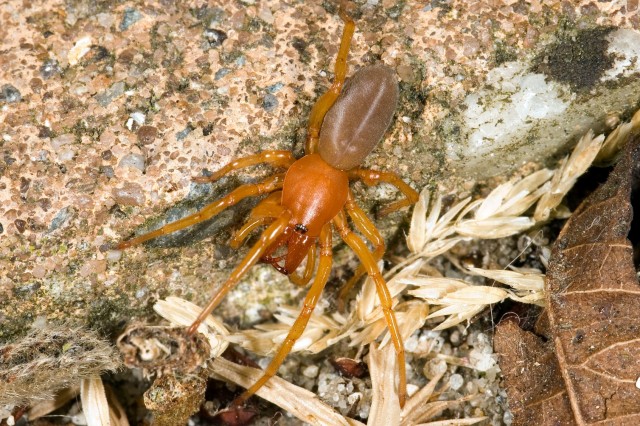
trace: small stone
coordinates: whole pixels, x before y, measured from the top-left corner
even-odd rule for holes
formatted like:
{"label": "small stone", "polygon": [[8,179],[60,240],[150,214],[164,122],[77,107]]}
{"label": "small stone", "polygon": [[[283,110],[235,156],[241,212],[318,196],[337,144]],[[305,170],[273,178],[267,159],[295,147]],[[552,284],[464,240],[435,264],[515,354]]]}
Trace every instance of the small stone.
{"label": "small stone", "polygon": [[65,144],[66,145],[73,143],[75,139],[73,135],[71,134],[63,134],[51,140],[51,145],[54,151],[54,152],[59,153]]}
{"label": "small stone", "polygon": [[120,250],[108,250],[106,253],[105,258],[110,262],[115,262],[119,261],[122,256],[122,251]]}
{"label": "small stone", "polygon": [[15,225],[18,231],[18,232],[23,233],[25,229],[26,225],[26,221],[20,219],[16,219],[14,222]]}
{"label": "small stone", "polygon": [[438,375],[444,373],[447,369],[447,365],[445,361],[438,359],[434,358],[425,364],[423,371],[423,373],[428,379],[432,379]]}
{"label": "small stone", "polygon": [[110,179],[114,177],[115,175],[113,168],[114,167],[108,166],[101,166],[100,169],[100,173],[101,173]]}
{"label": "small stone", "polygon": [[136,10],[132,8],[126,8],[124,13],[123,18],[119,26],[120,31],[124,31],[126,30],[142,18],[142,14]]}
{"label": "small stone", "polygon": [[140,127],[137,133],[138,142],[144,145],[152,144],[157,136],[157,128],[153,126],[145,126]]}
{"label": "small stone", "polygon": [[266,89],[268,93],[272,93],[272,94],[277,92],[284,87],[284,85],[281,81],[270,86]]}
{"label": "small stone", "polygon": [[33,267],[31,274],[32,276],[37,279],[41,279],[45,277],[47,272],[43,265],[39,264],[38,264]]}
{"label": "small stone", "polygon": [[276,97],[273,94],[269,93],[265,95],[265,96],[262,103],[262,107],[267,111],[270,112],[276,109],[278,105],[278,101]]}
{"label": "small stone", "polygon": [[216,80],[218,80],[222,78],[231,72],[231,69],[227,68],[221,68],[215,73],[214,78]]}
{"label": "small stone", "polygon": [[113,195],[115,200],[117,204],[124,205],[135,206],[142,205],[145,201],[145,197],[141,186],[135,183],[129,182],[125,182],[121,188],[114,188]]}
{"label": "small stone", "polygon": [[67,57],[69,65],[73,66],[77,64],[81,58],[87,54],[91,49],[92,40],[90,36],[86,36],[79,39],[69,51]]}
{"label": "small stone", "polygon": [[459,374],[453,374],[449,379],[449,385],[452,390],[457,390],[461,388],[463,386],[464,382],[464,378]]}
{"label": "small stone", "polygon": [[211,48],[219,47],[227,38],[227,34],[225,32],[215,29],[205,29],[203,33],[204,38],[206,39],[209,44]]}
{"label": "small stone", "polygon": [[57,229],[58,229],[73,217],[75,210],[70,206],[66,206],[59,211],[53,219],[49,227],[49,233]]}
{"label": "small stone", "polygon": [[40,71],[41,76],[45,79],[48,79],[58,74],[62,73],[62,69],[61,69],[57,60],[53,59],[49,59],[41,66]]}
{"label": "small stone", "polygon": [[303,371],[303,375],[306,377],[311,378],[315,378],[318,374],[319,370],[318,366],[312,365],[311,366],[307,366]]}
{"label": "small stone", "polygon": [[110,88],[101,93],[96,95],[96,100],[101,106],[106,107],[116,98],[120,96],[124,93],[125,87],[125,82],[118,82],[113,84]]}
{"label": "small stone", "polygon": [[100,25],[105,28],[110,28],[113,24],[115,20],[113,16],[114,15],[112,15],[108,13],[100,13],[96,15],[96,17],[99,25]]}
{"label": "small stone", "polygon": [[39,78],[35,77],[30,80],[29,85],[31,89],[34,93],[39,94],[42,88],[43,84],[42,80]]}
{"label": "small stone", "polygon": [[141,126],[145,124],[146,118],[145,114],[139,111],[136,111],[132,113],[131,112],[130,117],[140,126]]}
{"label": "small stone", "polygon": [[177,133],[176,134],[176,139],[179,141],[184,139],[190,134],[193,129],[192,127],[188,125],[185,129]]}
{"label": "small stone", "polygon": [[13,103],[19,102],[22,99],[21,94],[17,88],[10,84],[3,84],[0,89],[0,102]]}
{"label": "small stone", "polygon": [[118,167],[122,168],[129,167],[137,169],[144,172],[145,168],[145,157],[140,154],[135,154],[131,153],[133,154],[128,154],[123,157],[119,163]]}
{"label": "small stone", "polygon": [[74,150],[70,148],[64,148],[59,151],[58,156],[58,160],[62,162],[65,162],[70,161],[74,158],[76,154],[75,150]]}

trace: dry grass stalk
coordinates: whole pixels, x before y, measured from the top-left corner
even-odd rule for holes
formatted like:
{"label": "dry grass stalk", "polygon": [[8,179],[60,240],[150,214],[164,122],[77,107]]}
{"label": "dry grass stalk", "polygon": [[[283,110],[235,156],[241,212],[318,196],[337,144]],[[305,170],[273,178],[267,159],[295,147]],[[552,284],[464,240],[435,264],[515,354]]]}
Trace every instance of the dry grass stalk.
{"label": "dry grass stalk", "polygon": [[52,399],[41,401],[30,407],[27,413],[26,417],[31,421],[35,420],[48,414],[60,408],[65,405],[70,401],[78,396],[80,392],[79,384],[62,390]]}
{"label": "dry grass stalk", "polygon": [[400,424],[401,410],[398,399],[397,380],[396,355],[393,346],[388,344],[386,348],[379,349],[376,343],[372,342],[369,348],[368,362],[370,374],[372,382],[372,401],[367,425],[396,425]]}
{"label": "dry grass stalk", "polygon": [[475,285],[462,280],[440,277],[433,277],[417,276],[403,279],[400,281],[418,288],[407,293],[424,300],[429,304],[441,307],[426,318],[448,317],[433,330],[441,330],[453,326],[470,319],[489,305],[501,302],[509,298],[524,303],[531,303],[542,305],[544,301],[544,276],[540,271],[496,270],[485,270],[478,268],[471,268],[470,271],[510,286],[511,289],[496,287]]}
{"label": "dry grass stalk", "polygon": [[606,138],[594,162],[597,164],[606,165],[612,164],[617,158],[623,145],[628,139],[630,135],[637,134],[640,129],[640,109],[633,116],[630,122],[619,125]]}
{"label": "dry grass stalk", "polygon": [[[456,400],[437,400],[439,393],[435,391],[446,370],[444,367],[428,384],[410,397],[403,408],[399,407],[396,378],[396,355],[392,344],[379,348],[374,341],[369,348],[368,363],[371,375],[373,397],[367,425],[388,425],[411,426],[422,424],[434,425],[440,422],[420,423],[439,416],[445,410],[467,401],[473,398],[464,398]],[[452,425],[461,424],[473,424],[483,421],[487,417],[478,417],[462,420],[444,420]]]}
{"label": "dry grass stalk", "polygon": [[553,210],[560,205],[563,198],[573,186],[577,180],[592,164],[601,148],[604,141],[604,134],[595,138],[591,130],[580,139],[570,156],[564,158],[561,162],[559,167],[554,173],[549,190],[545,192],[539,201],[533,216],[536,222],[540,222],[545,221],[552,217]]}
{"label": "dry grass stalk", "polygon": [[[261,388],[257,391],[257,395],[281,407],[301,420],[310,424],[332,426],[336,425],[353,426],[364,426],[361,422],[343,416],[338,413],[330,406],[324,403],[312,392],[288,382],[280,377],[274,376]],[[236,364],[221,358],[217,358],[210,363],[209,370],[213,376],[235,383],[247,388],[257,381],[263,373],[261,370]]]}
{"label": "dry grass stalk", "polygon": [[109,405],[107,401],[105,390],[99,375],[91,377],[82,379],[80,385],[80,394],[83,412],[88,426],[110,426]]}

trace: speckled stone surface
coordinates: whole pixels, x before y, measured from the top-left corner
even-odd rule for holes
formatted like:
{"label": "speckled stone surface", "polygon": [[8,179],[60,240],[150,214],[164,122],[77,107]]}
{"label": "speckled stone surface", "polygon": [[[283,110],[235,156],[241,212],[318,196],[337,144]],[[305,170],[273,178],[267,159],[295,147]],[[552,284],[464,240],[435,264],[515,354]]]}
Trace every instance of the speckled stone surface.
{"label": "speckled stone surface", "polygon": [[[132,317],[154,319],[150,306],[157,298],[175,294],[202,304],[240,258],[224,245],[251,205],[245,202],[197,230],[162,240],[153,247],[136,247],[119,255],[104,249],[110,244],[193,211],[238,185],[269,173],[267,167],[236,173],[213,185],[195,185],[190,179],[206,170],[215,170],[231,159],[266,149],[287,149],[302,155],[306,118],[314,101],[330,84],[342,26],[334,3],[320,0],[300,2],[244,0],[234,2],[112,1],[6,1],[0,4],[0,248],[0,342],[22,335],[33,321],[66,321],[117,334]],[[638,28],[638,1],[619,2],[557,1],[406,2],[393,0],[356,1],[357,28],[349,58],[351,68],[381,61],[397,70],[401,87],[398,113],[384,141],[366,160],[365,166],[397,172],[416,188],[453,179],[461,164],[450,165],[444,145],[457,137],[438,126],[443,119],[459,112],[465,96],[481,87],[488,72],[508,59],[539,56],[564,28]],[[222,308],[228,322],[241,322],[248,313],[290,302],[300,291],[271,269],[259,266]],[[396,197],[394,191],[356,187],[356,193],[368,209]],[[397,214],[382,224],[388,236],[403,215]],[[241,309],[227,307],[241,301]],[[250,285],[253,280],[271,285]]]}

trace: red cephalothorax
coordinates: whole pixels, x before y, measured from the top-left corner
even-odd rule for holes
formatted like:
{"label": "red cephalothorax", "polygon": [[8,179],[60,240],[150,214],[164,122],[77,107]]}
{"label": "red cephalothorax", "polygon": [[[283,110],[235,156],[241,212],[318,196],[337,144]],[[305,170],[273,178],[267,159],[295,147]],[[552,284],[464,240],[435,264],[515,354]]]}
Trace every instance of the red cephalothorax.
{"label": "red cephalothorax", "polygon": [[[281,206],[292,214],[289,223],[282,235],[267,248],[261,260],[272,265],[282,273],[288,275],[294,272],[306,256],[311,245],[315,245],[323,226],[331,221],[342,209],[347,199],[349,188],[349,182],[347,173],[332,167],[325,162],[319,154],[309,154],[294,162],[288,169],[284,180],[282,193]],[[286,246],[286,253],[276,257],[271,256],[281,246]],[[283,259],[285,264],[279,264]]]}

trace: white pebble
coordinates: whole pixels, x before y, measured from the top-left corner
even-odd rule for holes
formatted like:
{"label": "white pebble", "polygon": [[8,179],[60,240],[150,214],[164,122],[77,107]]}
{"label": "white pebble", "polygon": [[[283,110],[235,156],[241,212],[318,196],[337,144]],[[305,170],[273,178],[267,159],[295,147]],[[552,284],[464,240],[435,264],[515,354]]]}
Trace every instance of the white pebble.
{"label": "white pebble", "polygon": [[77,64],[81,58],[89,52],[91,47],[92,41],[91,37],[87,36],[78,40],[75,44],[70,50],[67,57],[69,65],[73,66]]}
{"label": "white pebble", "polygon": [[363,396],[361,392],[354,392],[347,397],[347,402],[352,405],[362,399],[362,395]]}
{"label": "white pebble", "polygon": [[145,114],[139,111],[134,111],[136,112],[131,113],[130,117],[139,125],[144,125],[146,120],[146,118]]}
{"label": "white pebble", "polygon": [[78,414],[71,417],[71,422],[75,425],[82,426],[87,425],[87,421],[83,412]]}
{"label": "white pebble", "polygon": [[312,365],[307,367],[303,370],[303,375],[306,377],[311,378],[315,378],[318,374],[319,370],[318,366]]}
{"label": "white pebble", "polygon": [[453,374],[449,379],[449,385],[452,390],[456,390],[460,389],[463,385],[464,381],[463,377],[459,374]]}

